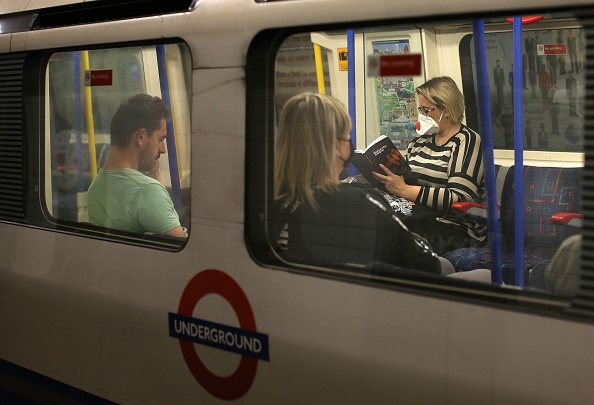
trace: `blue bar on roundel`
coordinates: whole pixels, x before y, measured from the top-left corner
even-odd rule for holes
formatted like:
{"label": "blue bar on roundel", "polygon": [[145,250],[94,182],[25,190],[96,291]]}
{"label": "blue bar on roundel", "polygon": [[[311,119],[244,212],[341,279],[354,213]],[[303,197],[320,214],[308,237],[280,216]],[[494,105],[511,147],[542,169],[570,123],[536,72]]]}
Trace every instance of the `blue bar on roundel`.
{"label": "blue bar on roundel", "polygon": [[195,343],[256,358],[265,361],[269,361],[269,352],[268,335],[257,332],[186,316],[173,313],[169,313],[169,328],[170,336],[176,338],[186,340]]}

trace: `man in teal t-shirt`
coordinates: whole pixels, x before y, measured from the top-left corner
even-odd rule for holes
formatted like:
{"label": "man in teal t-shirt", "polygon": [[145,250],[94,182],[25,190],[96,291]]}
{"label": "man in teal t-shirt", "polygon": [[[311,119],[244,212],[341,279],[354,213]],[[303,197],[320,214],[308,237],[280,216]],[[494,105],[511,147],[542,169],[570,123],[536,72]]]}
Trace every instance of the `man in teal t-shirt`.
{"label": "man in teal t-shirt", "polygon": [[110,127],[111,147],[105,163],[88,189],[88,209],[90,222],[96,225],[128,231],[169,235],[179,237],[186,236],[167,190],[162,183],[158,160],[161,154],[165,153],[165,140],[167,135],[166,122],[171,116],[170,110],[160,98],[142,94],[131,97],[122,103],[114,115]]}

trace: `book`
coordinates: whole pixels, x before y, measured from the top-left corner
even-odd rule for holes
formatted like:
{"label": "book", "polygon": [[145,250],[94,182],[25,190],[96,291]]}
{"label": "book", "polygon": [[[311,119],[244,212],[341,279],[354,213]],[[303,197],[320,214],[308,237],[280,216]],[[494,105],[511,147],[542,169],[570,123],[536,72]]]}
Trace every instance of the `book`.
{"label": "book", "polygon": [[382,174],[386,173],[378,166],[382,164],[392,171],[395,175],[405,175],[411,172],[411,168],[406,160],[390,139],[386,136],[382,135],[369,144],[363,151],[359,150],[355,150],[352,158],[352,162],[355,167],[367,181],[376,187],[383,188],[383,185],[373,176],[372,171]]}

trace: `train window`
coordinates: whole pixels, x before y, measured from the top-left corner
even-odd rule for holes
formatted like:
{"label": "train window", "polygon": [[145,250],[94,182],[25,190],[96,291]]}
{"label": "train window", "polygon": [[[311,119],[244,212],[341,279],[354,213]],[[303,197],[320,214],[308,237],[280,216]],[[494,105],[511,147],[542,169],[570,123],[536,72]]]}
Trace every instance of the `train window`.
{"label": "train window", "polygon": [[[151,46],[139,46],[54,52],[49,59],[46,77],[48,100],[46,104],[45,161],[45,199],[47,211],[55,222],[65,224],[97,224],[111,233],[120,231],[147,234],[168,234],[169,228],[183,231],[173,235],[181,238],[189,227],[190,137],[191,64],[187,47],[183,43]],[[130,178],[145,172],[138,181],[143,183],[150,177],[155,178],[145,182],[157,193],[164,206],[152,208],[145,203],[158,195],[138,197],[144,190],[126,200],[137,211],[128,218],[120,218],[104,209],[97,209],[89,215],[88,190],[98,175],[116,175],[116,171],[132,170],[123,177]],[[124,141],[113,141],[111,129],[113,116],[125,100],[128,106],[120,113],[122,125],[115,127],[129,137]],[[137,127],[149,127],[133,152],[128,148],[132,138],[128,139]],[[102,193],[115,193],[111,187],[115,180],[102,178]],[[158,116],[148,120],[140,118],[138,111],[145,111],[147,115],[158,114],[167,119],[162,126]],[[106,196],[106,201],[120,200],[122,194]],[[149,219],[153,216],[163,216],[168,221]],[[121,207],[125,211],[132,210],[131,206]],[[125,125],[134,122],[134,130]],[[110,170],[102,170],[107,161]]]}
{"label": "train window", "polygon": [[[269,159],[250,165],[249,184],[256,184],[265,172],[267,176],[263,187],[248,190],[249,235],[253,251],[261,261],[306,272],[397,284],[421,281],[432,287],[483,280],[476,290],[492,289],[503,296],[521,286],[523,293],[563,307],[578,287],[581,254],[582,182],[586,104],[586,27],[568,14],[545,13],[539,23],[524,27],[521,44],[523,51],[521,78],[516,81],[512,72],[514,40],[507,17],[485,19],[486,60],[475,55],[473,20],[462,20],[292,33],[263,33],[257,41],[265,41],[269,34],[272,58],[262,57],[262,49],[254,46],[248,59],[248,76],[257,83],[272,83],[274,91],[266,104],[248,90],[248,136],[265,137],[267,149]],[[380,154],[382,149],[391,151],[386,161],[399,166],[404,158],[411,170],[395,175],[400,166],[389,172],[375,166],[376,176],[368,174],[373,157],[364,158],[364,150]],[[377,74],[377,61],[405,61],[414,68]],[[514,112],[521,111],[522,145],[514,145]],[[512,86],[520,86],[522,104],[512,98]],[[488,104],[491,117],[482,117],[480,103]],[[253,118],[264,114],[271,119],[264,124]],[[514,148],[523,159],[520,167],[514,157]],[[277,35],[284,35],[281,46]],[[272,60],[274,66],[262,66]]]}

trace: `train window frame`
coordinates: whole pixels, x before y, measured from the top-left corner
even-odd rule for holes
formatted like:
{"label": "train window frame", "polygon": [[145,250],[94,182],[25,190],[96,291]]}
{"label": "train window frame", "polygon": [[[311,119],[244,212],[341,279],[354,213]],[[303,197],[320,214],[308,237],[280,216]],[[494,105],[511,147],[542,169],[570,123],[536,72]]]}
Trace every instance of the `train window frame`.
{"label": "train window frame", "polygon": [[[399,269],[398,276],[393,279],[390,275],[379,271],[374,274],[354,271],[347,266],[332,266],[313,263],[307,264],[291,262],[278,255],[267,221],[273,210],[272,204],[274,148],[279,112],[276,108],[275,93],[275,61],[277,53],[285,40],[291,35],[352,29],[357,30],[369,28],[381,31],[386,22],[373,23],[331,24],[320,26],[297,27],[281,29],[272,29],[261,32],[252,42],[248,52],[247,71],[247,131],[246,156],[263,158],[256,163],[255,159],[248,160],[246,178],[246,241],[252,256],[259,263],[267,267],[313,276],[373,285],[408,291],[419,291],[455,299],[468,299],[480,303],[496,303],[523,309],[542,311],[547,314],[570,311],[571,299],[525,288],[503,288],[486,283],[479,285],[458,280],[430,276]],[[436,26],[443,25],[446,17],[441,17],[440,21],[425,19],[414,25],[426,24]],[[390,21],[389,26],[410,27],[410,22]],[[477,16],[456,16],[455,20],[468,22]],[[505,19],[500,15],[485,15],[488,21]],[[583,154],[568,158],[579,164]],[[575,21],[582,22],[582,18],[575,17]]]}
{"label": "train window frame", "polygon": [[[120,91],[129,91],[129,95],[141,93],[160,96],[168,105],[172,106],[172,118],[168,124],[168,139],[172,129],[176,133],[175,140],[168,145],[168,151],[160,160],[165,185],[175,205],[181,223],[189,236],[191,173],[191,110],[192,96],[191,92],[192,68],[191,52],[187,43],[179,38],[155,41],[146,41],[131,43],[71,47],[64,49],[43,50],[43,63],[39,74],[43,96],[39,107],[41,116],[39,146],[40,165],[39,169],[40,177],[39,197],[40,211],[39,219],[43,218],[43,224],[45,228],[84,235],[112,241],[179,252],[186,245],[187,239],[147,233],[141,233],[97,226],[90,223],[87,216],[78,214],[74,217],[65,217],[56,212],[52,202],[56,194],[52,186],[53,171],[49,168],[55,166],[55,150],[52,143],[59,131],[56,132],[51,118],[53,110],[52,103],[50,77],[53,55],[75,55],[94,53],[126,52],[126,50],[135,50],[139,52],[139,60],[143,65],[140,70],[130,69],[130,75],[137,75],[136,80],[145,87],[133,88],[113,89],[119,79],[116,68],[101,68],[91,62],[85,69],[84,60],[79,60],[82,81],[83,71],[107,74],[109,83],[100,81],[95,89],[104,89],[110,97],[117,98]],[[79,135],[75,135],[76,128],[69,131],[67,144],[71,145],[82,138],[83,146],[88,139],[86,127],[78,130]],[[170,174],[167,159],[172,144],[176,152],[171,154],[177,163],[172,172],[177,175],[177,184]],[[170,87],[162,95],[160,87],[159,70],[167,71],[167,83]],[[105,146],[109,144],[109,121],[103,124],[103,133],[99,134]],[[76,193],[76,206],[84,205],[88,183],[83,195]],[[124,99],[108,101],[112,114]],[[161,52],[161,67],[158,66],[157,49]],[[77,126],[86,124],[83,120],[79,120]],[[91,92],[92,86],[88,86],[87,94]],[[79,176],[81,164],[77,164]],[[111,89],[116,91],[109,95]]]}

